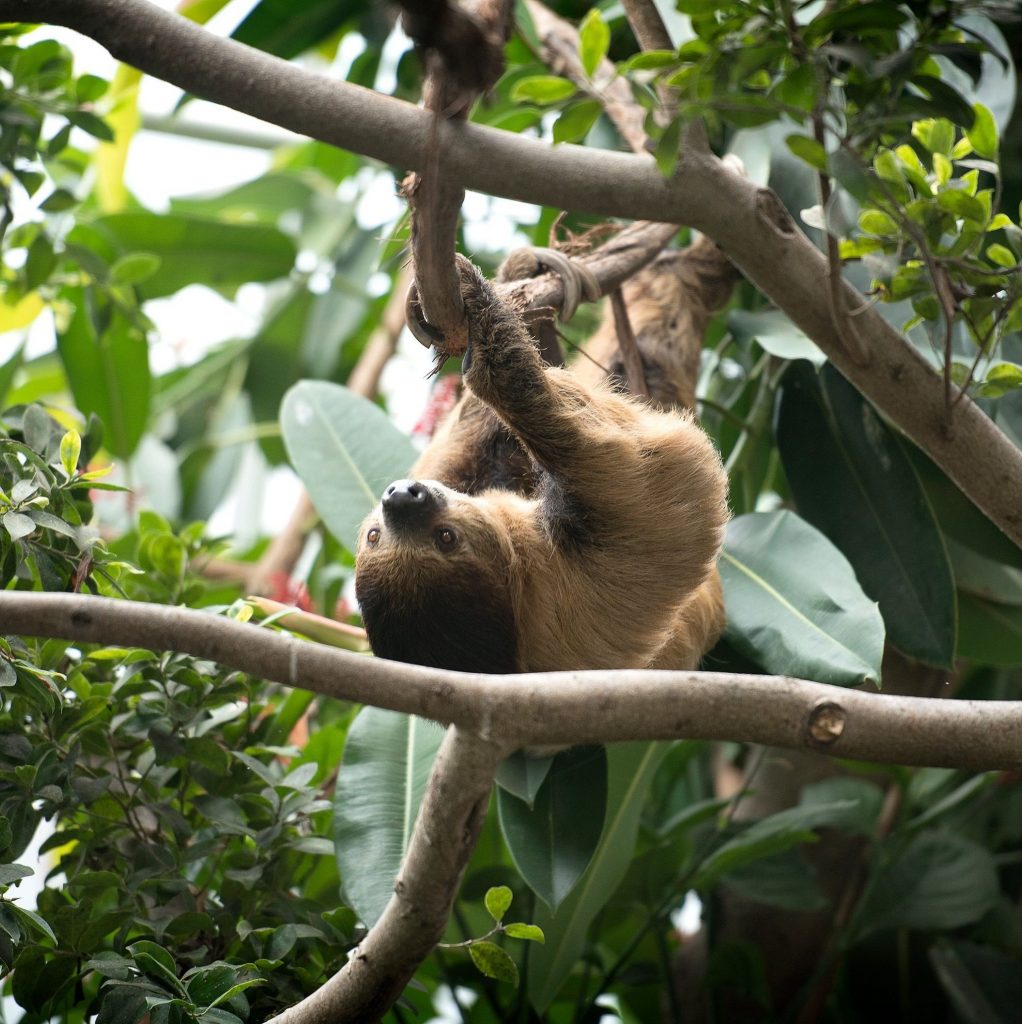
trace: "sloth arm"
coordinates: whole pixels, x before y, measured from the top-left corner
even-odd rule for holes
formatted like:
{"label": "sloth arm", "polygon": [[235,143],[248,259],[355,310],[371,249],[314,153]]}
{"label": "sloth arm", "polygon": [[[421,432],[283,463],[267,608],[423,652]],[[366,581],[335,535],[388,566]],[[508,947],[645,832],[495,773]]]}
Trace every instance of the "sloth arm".
{"label": "sloth arm", "polygon": [[490,285],[468,261],[462,261],[463,296],[469,327],[469,346],[463,365],[464,380],[473,393],[491,407],[516,435],[539,465],[575,495],[591,494],[591,485],[606,478],[607,444],[620,443],[620,433],[593,411],[590,392],[566,371],[545,366],[520,317],[500,299]]}

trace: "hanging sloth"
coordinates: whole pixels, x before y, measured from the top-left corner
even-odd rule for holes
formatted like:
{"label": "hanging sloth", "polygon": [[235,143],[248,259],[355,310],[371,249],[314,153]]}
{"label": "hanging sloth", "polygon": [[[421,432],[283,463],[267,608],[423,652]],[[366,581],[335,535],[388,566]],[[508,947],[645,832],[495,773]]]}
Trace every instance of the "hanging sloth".
{"label": "hanging sloth", "polygon": [[716,563],[727,518],[726,477],[716,450],[691,414],[702,336],[709,314],[727,301],[736,273],[713,244],[703,240],[683,251],[666,253],[630,282],[625,294],[651,397],[647,403],[623,394],[623,371],[612,324],[606,324],[586,346],[593,360],[579,359],[572,371],[545,365],[521,318],[470,262],[458,257],[469,339],[462,367],[467,392],[406,479],[392,482],[362,528],[357,549],[356,593],[372,648],[379,657],[455,670],[496,673],[609,668],[693,668],[722,631],[724,612]]}

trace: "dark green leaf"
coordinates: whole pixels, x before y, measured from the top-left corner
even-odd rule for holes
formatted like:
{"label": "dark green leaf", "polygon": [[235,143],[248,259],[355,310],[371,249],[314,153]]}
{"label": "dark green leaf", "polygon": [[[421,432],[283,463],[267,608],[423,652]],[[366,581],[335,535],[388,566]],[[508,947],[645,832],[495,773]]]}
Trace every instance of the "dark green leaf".
{"label": "dark green leaf", "polygon": [[509,852],[523,878],[548,907],[555,911],[577,883],[592,858],[601,834],[607,798],[607,761],[603,748],[577,747],[557,755],[532,808],[503,790],[498,790],[498,804],[501,826]]}
{"label": "dark green leaf", "polygon": [[790,511],[744,514],[729,524],[726,544],[720,563],[728,619],[727,636],[737,649],[768,671],[842,685],[858,685],[867,680],[879,680],[884,633],[879,610],[864,594],[844,556],[826,537]]}
{"label": "dark green leaf", "polygon": [[110,142],[114,141],[114,132],[106,122],[95,114],[85,111],[74,111],[66,114],[68,121],[101,141]]}
{"label": "dark green leaf", "polygon": [[959,593],[958,654],[963,659],[989,665],[1014,666],[1022,665],[1022,607],[996,603],[968,593]]}
{"label": "dark green leaf", "polygon": [[828,364],[818,377],[805,363],[791,365],[782,382],[777,421],[778,449],[800,514],[832,540],[848,558],[865,593],[878,602],[890,640],[905,653],[928,663],[950,668],[954,654],[956,610],[954,583],[949,561],[933,511],[899,442],[860,395]]}
{"label": "dark green leaf", "polygon": [[355,18],[367,14],[367,4],[362,0],[303,0],[299,4],[282,3],[277,0],[260,0],[231,35],[237,41],[289,60],[318,45]]}
{"label": "dark green leaf", "polygon": [[994,905],[999,893],[997,874],[991,853],[967,838],[951,833],[924,831],[914,838],[902,854],[877,877],[857,915],[855,931],[860,937],[875,931],[898,928],[943,930],[957,928],[977,921]]}
{"label": "dark green leaf", "polygon": [[139,292],[146,299],[169,295],[191,283],[201,283],[211,287],[232,288],[248,282],[273,280],[287,275],[293,267],[296,251],[294,242],[276,227],[261,224],[233,223],[197,217],[137,211],[106,216],[96,220],[96,227],[119,244],[122,253],[143,253],[160,259],[159,268],[138,283]]}
{"label": "dark green leaf", "polygon": [[785,137],[785,142],[792,153],[817,170],[827,172],[827,155],[822,145],[814,139],[802,135],[792,134]]}
{"label": "dark green leaf", "polygon": [[491,942],[485,941],[473,942],[469,947],[469,952],[474,965],[486,976],[510,984],[517,987],[519,980],[518,969],[511,957],[502,949]]}
{"label": "dark green leaf", "polygon": [[394,882],[403,859],[435,756],[443,739],[443,730],[432,722],[367,706],[361,711],[349,730],[335,792],[334,837],[339,871],[346,896],[363,921],[370,925],[380,917],[392,893]]}
{"label": "dark green leaf", "polygon": [[553,763],[553,757],[533,757],[522,751],[517,751],[500,766],[496,779],[499,786],[531,807],[534,803],[535,798]]}
{"label": "dark green leaf", "polygon": [[657,769],[670,749],[670,743],[615,744],[608,752],[608,791],[606,819],[598,847],[583,878],[553,916],[542,904],[537,907],[535,916],[547,939],[545,945],[530,948],[528,990],[530,1002],[540,1015],[544,1012],[582,955],[592,921],[605,906],[625,875],[633,857],[642,806]]}
{"label": "dark green leaf", "polygon": [[127,458],[135,451],[148,421],[151,381],[146,340],[117,314],[98,338],[89,313],[89,300],[84,288],[68,288],[62,294],[74,305],[74,313],[64,330],[58,334],[58,348],[78,408],[87,415],[95,414],[104,422],[106,446],[118,457]]}

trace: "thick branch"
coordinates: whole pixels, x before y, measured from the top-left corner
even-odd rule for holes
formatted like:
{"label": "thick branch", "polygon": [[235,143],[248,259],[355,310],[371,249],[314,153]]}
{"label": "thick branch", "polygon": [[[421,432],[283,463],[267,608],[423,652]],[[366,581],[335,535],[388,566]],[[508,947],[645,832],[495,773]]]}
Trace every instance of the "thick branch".
{"label": "thick branch", "polygon": [[76,595],[0,592],[0,632],[180,651],[294,687],[450,723],[507,748],[678,738],[728,740],[819,751],[843,758],[980,770],[1022,770],[1022,702],[949,700],[899,697],[849,690],[787,677],[713,673],[624,670],[489,676],[436,670],[350,654],[200,611]]}
{"label": "thick branch", "polygon": [[509,751],[475,735],[451,727],[439,751],[394,892],[382,916],[351,955],[347,964],[315,993],[270,1020],[267,1024],[366,1024],[381,1019],[442,936],[462,872],[475,845],[486,811],[489,794],[497,767]]}
{"label": "thick branch", "polygon": [[[916,350],[872,308],[857,316],[857,332],[863,344],[864,365],[856,365],[848,356],[832,323],[825,258],[798,229],[774,194],[723,170],[713,157],[687,151],[673,179],[665,180],[646,158],[567,145],[552,147],[533,139],[475,125],[442,124],[437,131],[448,168],[466,187],[521,200],[608,216],[668,220],[697,228],[718,242],[740,269],[825,351],[840,371],[898,427],[922,447],[1011,539],[1022,545],[1022,454],[973,403],[964,401],[956,410],[953,436],[945,428],[942,382]],[[194,93],[312,137],[405,167],[422,168],[430,115],[403,102],[318,76],[210,33],[143,0],[0,0],[0,19],[42,21],[67,25],[95,38],[119,58]],[[844,282],[844,309],[867,305],[860,293]]]}

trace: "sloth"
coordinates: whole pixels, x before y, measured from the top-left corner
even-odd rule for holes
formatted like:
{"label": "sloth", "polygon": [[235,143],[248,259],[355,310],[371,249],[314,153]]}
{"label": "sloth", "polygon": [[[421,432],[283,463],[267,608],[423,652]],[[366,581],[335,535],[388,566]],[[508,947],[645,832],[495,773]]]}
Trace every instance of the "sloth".
{"label": "sloth", "polygon": [[[684,253],[665,254],[629,287],[632,313],[653,401],[643,402],[623,394],[622,370],[614,366],[611,336],[605,329],[590,344],[604,355],[610,373],[597,375],[545,365],[521,318],[467,259],[458,259],[469,338],[461,372],[468,391],[408,478],[392,482],[362,527],[356,553],[356,594],[373,651],[379,657],[464,672],[504,673],[611,668],[694,668],[721,632],[725,615],[716,563],[727,518],[726,477],[715,449],[692,415],[693,353],[671,349],[671,329],[700,339],[710,310],[727,300],[735,275],[713,243],[699,243]],[[687,312],[676,304],[696,295]]]}

